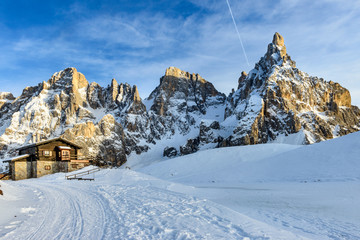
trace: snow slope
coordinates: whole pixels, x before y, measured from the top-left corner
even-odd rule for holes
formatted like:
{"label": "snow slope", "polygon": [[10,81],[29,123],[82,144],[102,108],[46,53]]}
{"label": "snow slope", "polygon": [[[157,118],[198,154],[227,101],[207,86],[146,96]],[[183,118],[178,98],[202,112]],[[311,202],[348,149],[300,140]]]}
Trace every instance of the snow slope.
{"label": "snow slope", "polygon": [[191,188],[182,185],[174,184],[132,171],[116,169],[118,170],[102,170],[96,177],[96,182],[82,182],[65,180],[62,173],[37,179],[26,180],[17,182],[1,182],[5,193],[4,197],[0,197],[0,239],[128,239],[271,239],[307,239],[295,234],[275,228],[225,207],[207,200],[190,196],[179,192]]}
{"label": "snow slope", "polygon": [[195,188],[186,190],[182,192],[214,201],[246,215],[282,229],[314,239],[360,239],[360,206],[360,133],[354,133],[343,137],[316,144],[298,147],[289,145],[271,144],[216,149],[205,151],[155,164],[138,170],[169,181],[190,185]]}
{"label": "snow slope", "polygon": [[356,132],[342,137],[311,145],[300,146],[281,144],[265,144],[213,149],[165,161],[140,169],[139,171],[164,179],[184,183],[206,183],[214,181],[220,183],[264,182],[275,181],[283,182],[286,181],[331,181],[360,180],[360,132]]}

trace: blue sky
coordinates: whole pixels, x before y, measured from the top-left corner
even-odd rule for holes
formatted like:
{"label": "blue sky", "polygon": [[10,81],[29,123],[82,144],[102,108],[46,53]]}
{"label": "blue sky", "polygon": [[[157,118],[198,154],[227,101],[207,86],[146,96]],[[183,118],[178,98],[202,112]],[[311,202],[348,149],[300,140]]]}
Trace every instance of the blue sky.
{"label": "blue sky", "polygon": [[89,82],[96,82],[105,87],[115,78],[120,82],[127,82],[138,86],[141,97],[145,98],[158,84],[167,67],[172,66],[191,72],[196,72],[215,85],[217,89],[227,94],[237,86],[237,80],[242,70],[248,72],[266,51],[267,45],[276,31],[282,34],[289,54],[297,63],[298,68],[312,75],[338,82],[350,90],[354,105],[360,105],[360,33],[358,26],[360,22],[360,1],[314,0],[286,0],[274,1],[252,0],[229,0],[244,43],[250,66],[246,62],[225,0],[198,0],[146,1],[84,0],[80,1],[60,0],[45,1],[35,0],[1,0],[0,5],[0,91],[9,91],[18,96],[24,87],[36,85],[40,82],[48,80],[53,73],[70,66],[75,67],[86,76]]}

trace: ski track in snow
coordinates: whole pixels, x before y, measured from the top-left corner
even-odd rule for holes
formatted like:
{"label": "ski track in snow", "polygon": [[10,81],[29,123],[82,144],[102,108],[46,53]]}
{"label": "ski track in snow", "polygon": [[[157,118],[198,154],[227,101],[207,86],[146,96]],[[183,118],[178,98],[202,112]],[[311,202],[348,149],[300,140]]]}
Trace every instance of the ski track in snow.
{"label": "ski track in snow", "polygon": [[64,174],[58,174],[37,179],[33,179],[10,183],[14,186],[20,188],[26,192],[25,197],[34,194],[36,200],[31,202],[21,199],[27,207],[23,212],[25,216],[22,221],[0,226],[0,240],[25,239],[31,240],[52,239],[246,239],[264,240],[269,239],[305,239],[290,232],[285,232],[274,228],[207,200],[168,190],[177,186],[176,185],[139,173],[127,170],[102,170],[95,182],[71,181],[64,180]]}

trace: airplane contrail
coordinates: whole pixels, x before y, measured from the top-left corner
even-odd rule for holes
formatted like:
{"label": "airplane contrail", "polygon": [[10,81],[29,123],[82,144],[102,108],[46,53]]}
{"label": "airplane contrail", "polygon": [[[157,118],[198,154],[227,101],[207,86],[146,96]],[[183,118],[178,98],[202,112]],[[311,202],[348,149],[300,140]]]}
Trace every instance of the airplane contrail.
{"label": "airplane contrail", "polygon": [[236,23],[234,18],[230,4],[228,0],[226,0],[231,16],[236,30],[238,37],[240,41],[241,45],[246,61],[248,65],[249,66],[250,66],[246,52],[243,44],[241,36]]}

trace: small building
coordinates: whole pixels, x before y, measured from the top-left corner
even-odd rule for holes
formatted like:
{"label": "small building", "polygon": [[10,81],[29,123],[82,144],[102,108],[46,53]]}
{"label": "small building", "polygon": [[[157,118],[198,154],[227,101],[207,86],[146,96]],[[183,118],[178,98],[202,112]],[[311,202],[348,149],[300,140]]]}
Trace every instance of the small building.
{"label": "small building", "polygon": [[48,140],[39,142],[24,146],[18,149],[20,155],[9,159],[4,160],[3,162],[9,163],[9,172],[12,180],[18,180],[32,178],[37,178],[49,174],[60,172],[69,172],[80,169],[89,165],[89,160],[84,160],[79,157],[79,151],[82,147],[62,138],[55,138]]}

